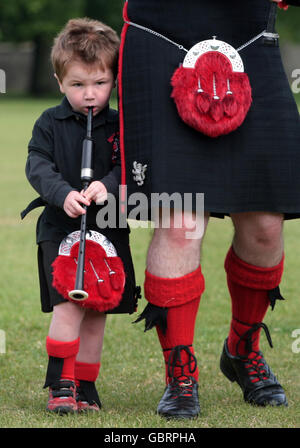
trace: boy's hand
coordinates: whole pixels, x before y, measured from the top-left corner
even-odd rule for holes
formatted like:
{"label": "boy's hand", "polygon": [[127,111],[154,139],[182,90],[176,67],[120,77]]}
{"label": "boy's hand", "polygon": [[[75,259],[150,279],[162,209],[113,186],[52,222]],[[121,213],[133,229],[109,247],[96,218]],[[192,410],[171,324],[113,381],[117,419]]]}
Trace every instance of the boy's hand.
{"label": "boy's hand", "polygon": [[96,204],[100,204],[106,201],[107,199],[107,190],[103,183],[99,181],[93,181],[89,186],[84,192],[81,192],[87,200],[91,201],[93,200]]}
{"label": "boy's hand", "polygon": [[81,204],[84,204],[88,206],[90,205],[90,201],[81,193],[77,191],[71,191],[67,196],[64,202],[63,208],[67,215],[72,218],[76,218],[81,215],[85,214],[85,211]]}

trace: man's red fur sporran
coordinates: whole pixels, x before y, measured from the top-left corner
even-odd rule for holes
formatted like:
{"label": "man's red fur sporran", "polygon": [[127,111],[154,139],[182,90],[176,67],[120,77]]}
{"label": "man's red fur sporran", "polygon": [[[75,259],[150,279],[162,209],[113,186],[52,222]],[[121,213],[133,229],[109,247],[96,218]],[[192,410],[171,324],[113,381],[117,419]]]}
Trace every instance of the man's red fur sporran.
{"label": "man's red fur sporran", "polygon": [[227,134],[238,128],[243,122],[249,110],[252,100],[251,87],[247,74],[242,72],[233,72],[232,66],[230,60],[225,56],[219,52],[213,51],[209,51],[200,56],[197,61],[194,68],[187,68],[180,66],[174,73],[171,80],[171,84],[173,88],[171,96],[174,100],[179,114],[182,119],[185,123],[206,135],[213,137],[217,137],[221,135]]}

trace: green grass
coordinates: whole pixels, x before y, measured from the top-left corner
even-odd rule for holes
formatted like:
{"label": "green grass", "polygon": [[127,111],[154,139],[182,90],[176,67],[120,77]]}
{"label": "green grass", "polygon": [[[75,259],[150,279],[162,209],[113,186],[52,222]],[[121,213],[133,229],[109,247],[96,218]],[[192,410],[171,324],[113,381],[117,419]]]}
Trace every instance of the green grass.
{"label": "green grass", "polygon": [[[47,359],[45,348],[45,341],[51,316],[40,312],[35,243],[35,224],[39,211],[33,211],[22,223],[18,214],[36,194],[25,179],[24,170],[28,143],[34,121],[45,108],[53,104],[55,100],[36,100],[11,98],[1,95],[0,100],[0,118],[1,178],[0,199],[2,206],[0,220],[0,245],[2,254],[0,283],[0,328],[6,333],[6,353],[0,355],[0,428],[242,428],[300,428],[300,378],[299,367],[300,355],[292,352],[292,331],[300,327],[299,298],[299,257],[300,225],[297,220],[285,223],[286,270],[282,284],[282,292],[287,300],[277,304],[274,312],[269,312],[265,320],[270,329],[275,349],[271,350],[262,336],[262,346],[266,357],[287,391],[290,406],[286,408],[254,408],[244,403],[239,388],[223,377],[218,366],[221,349],[228,330],[230,319],[230,303],[226,286],[223,261],[232,237],[232,228],[230,220],[210,220],[203,250],[203,269],[206,280],[206,290],[202,298],[198,317],[194,344],[200,368],[200,384],[199,395],[203,414],[196,421],[166,421],[155,414],[156,407],[164,388],[164,369],[161,351],[154,331],[143,333],[143,324],[131,325],[136,316],[108,316],[101,371],[97,384],[103,404],[103,409],[99,415],[58,417],[46,414],[47,390],[43,389]],[[132,231],[131,242],[138,283],[142,285],[145,265],[145,255],[151,236],[151,230],[137,229]],[[144,308],[145,302],[144,298],[139,305],[139,312]]]}

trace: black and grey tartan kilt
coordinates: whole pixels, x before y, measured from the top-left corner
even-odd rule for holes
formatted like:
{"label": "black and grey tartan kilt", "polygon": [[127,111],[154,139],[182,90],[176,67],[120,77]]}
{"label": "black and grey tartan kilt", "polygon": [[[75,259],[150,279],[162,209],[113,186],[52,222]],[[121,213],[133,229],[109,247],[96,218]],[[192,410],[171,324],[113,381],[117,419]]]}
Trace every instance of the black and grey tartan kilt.
{"label": "black and grey tartan kilt", "polygon": [[[204,209],[217,216],[238,212],[255,211],[279,212],[285,214],[285,218],[300,217],[300,126],[299,113],[281,59],[280,48],[276,46],[269,47],[260,39],[240,52],[252,87],[253,102],[245,121],[237,130],[227,135],[216,138],[210,138],[192,129],[181,120],[171,97],[170,78],[186,54],[174,45],[145,31],[129,26],[122,36],[119,93],[122,114],[121,144],[124,148],[128,194],[139,191],[150,197],[150,193],[204,193]],[[195,1],[167,0],[160,2],[153,0],[128,0],[128,10],[129,20],[157,31],[188,49],[201,40],[211,39],[213,34],[237,48],[266,28],[270,4],[270,0],[256,0],[250,1],[231,0]],[[132,172],[134,161],[147,166],[144,183],[140,185],[134,180]]]}
{"label": "black and grey tartan kilt", "polygon": [[[40,289],[41,308],[44,313],[52,312],[54,306],[63,302],[67,302],[67,300],[62,297],[52,285],[53,278],[52,271],[52,264],[57,256],[60,243],[52,241],[45,241],[38,244],[38,266]],[[126,278],[125,287],[121,302],[117,307],[106,312],[108,314],[127,313],[131,314],[137,310],[137,303],[138,297],[134,271],[129,244],[123,241],[112,241],[119,256],[123,262]]]}

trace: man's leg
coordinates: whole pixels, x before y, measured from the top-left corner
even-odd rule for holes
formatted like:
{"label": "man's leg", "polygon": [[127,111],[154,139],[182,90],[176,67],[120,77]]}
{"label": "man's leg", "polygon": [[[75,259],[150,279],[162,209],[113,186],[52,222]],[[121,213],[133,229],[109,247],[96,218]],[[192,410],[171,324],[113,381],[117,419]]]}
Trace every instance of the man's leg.
{"label": "man's leg", "polygon": [[[184,215],[185,217],[172,214],[170,221],[170,227],[166,228],[161,226],[156,228],[147,253],[147,270],[158,277],[171,278],[181,277],[195,270],[199,266],[201,246],[204,235],[199,234],[197,238],[188,238],[189,234],[195,230],[195,214]],[[209,219],[209,215],[204,215],[204,233]],[[181,224],[181,227],[176,228],[175,226]]]}
{"label": "man's leg", "polygon": [[[155,309],[155,313],[158,309],[167,311],[166,330],[163,325],[156,324],[157,332],[163,352],[166,368],[166,379],[167,387],[164,395],[158,407],[158,411],[161,415],[179,417],[195,417],[199,412],[199,406],[197,392],[198,370],[193,348],[194,331],[196,318],[201,295],[204,289],[204,280],[200,265],[200,250],[202,238],[194,239],[187,238],[187,232],[192,231],[191,227],[187,221],[179,228],[174,228],[174,215],[170,228],[156,228],[148,251],[146,275],[145,280],[145,297],[149,301],[151,310]],[[204,227],[205,229],[209,218],[206,215]]]}
{"label": "man's leg", "polygon": [[264,329],[271,345],[271,339],[267,328],[263,322],[264,317],[270,304],[274,307],[276,299],[280,299],[279,286],[283,271],[283,238],[282,234],[283,218],[282,214],[260,213],[241,213],[232,215],[235,231],[233,242],[225,261],[225,267],[232,305],[232,319],[228,338],[225,343],[223,354],[221,360],[221,369],[229,379],[238,381],[244,392],[245,400],[259,405],[272,404],[278,405],[286,404],[286,399],[283,391],[259,351],[259,338],[261,329]]}

